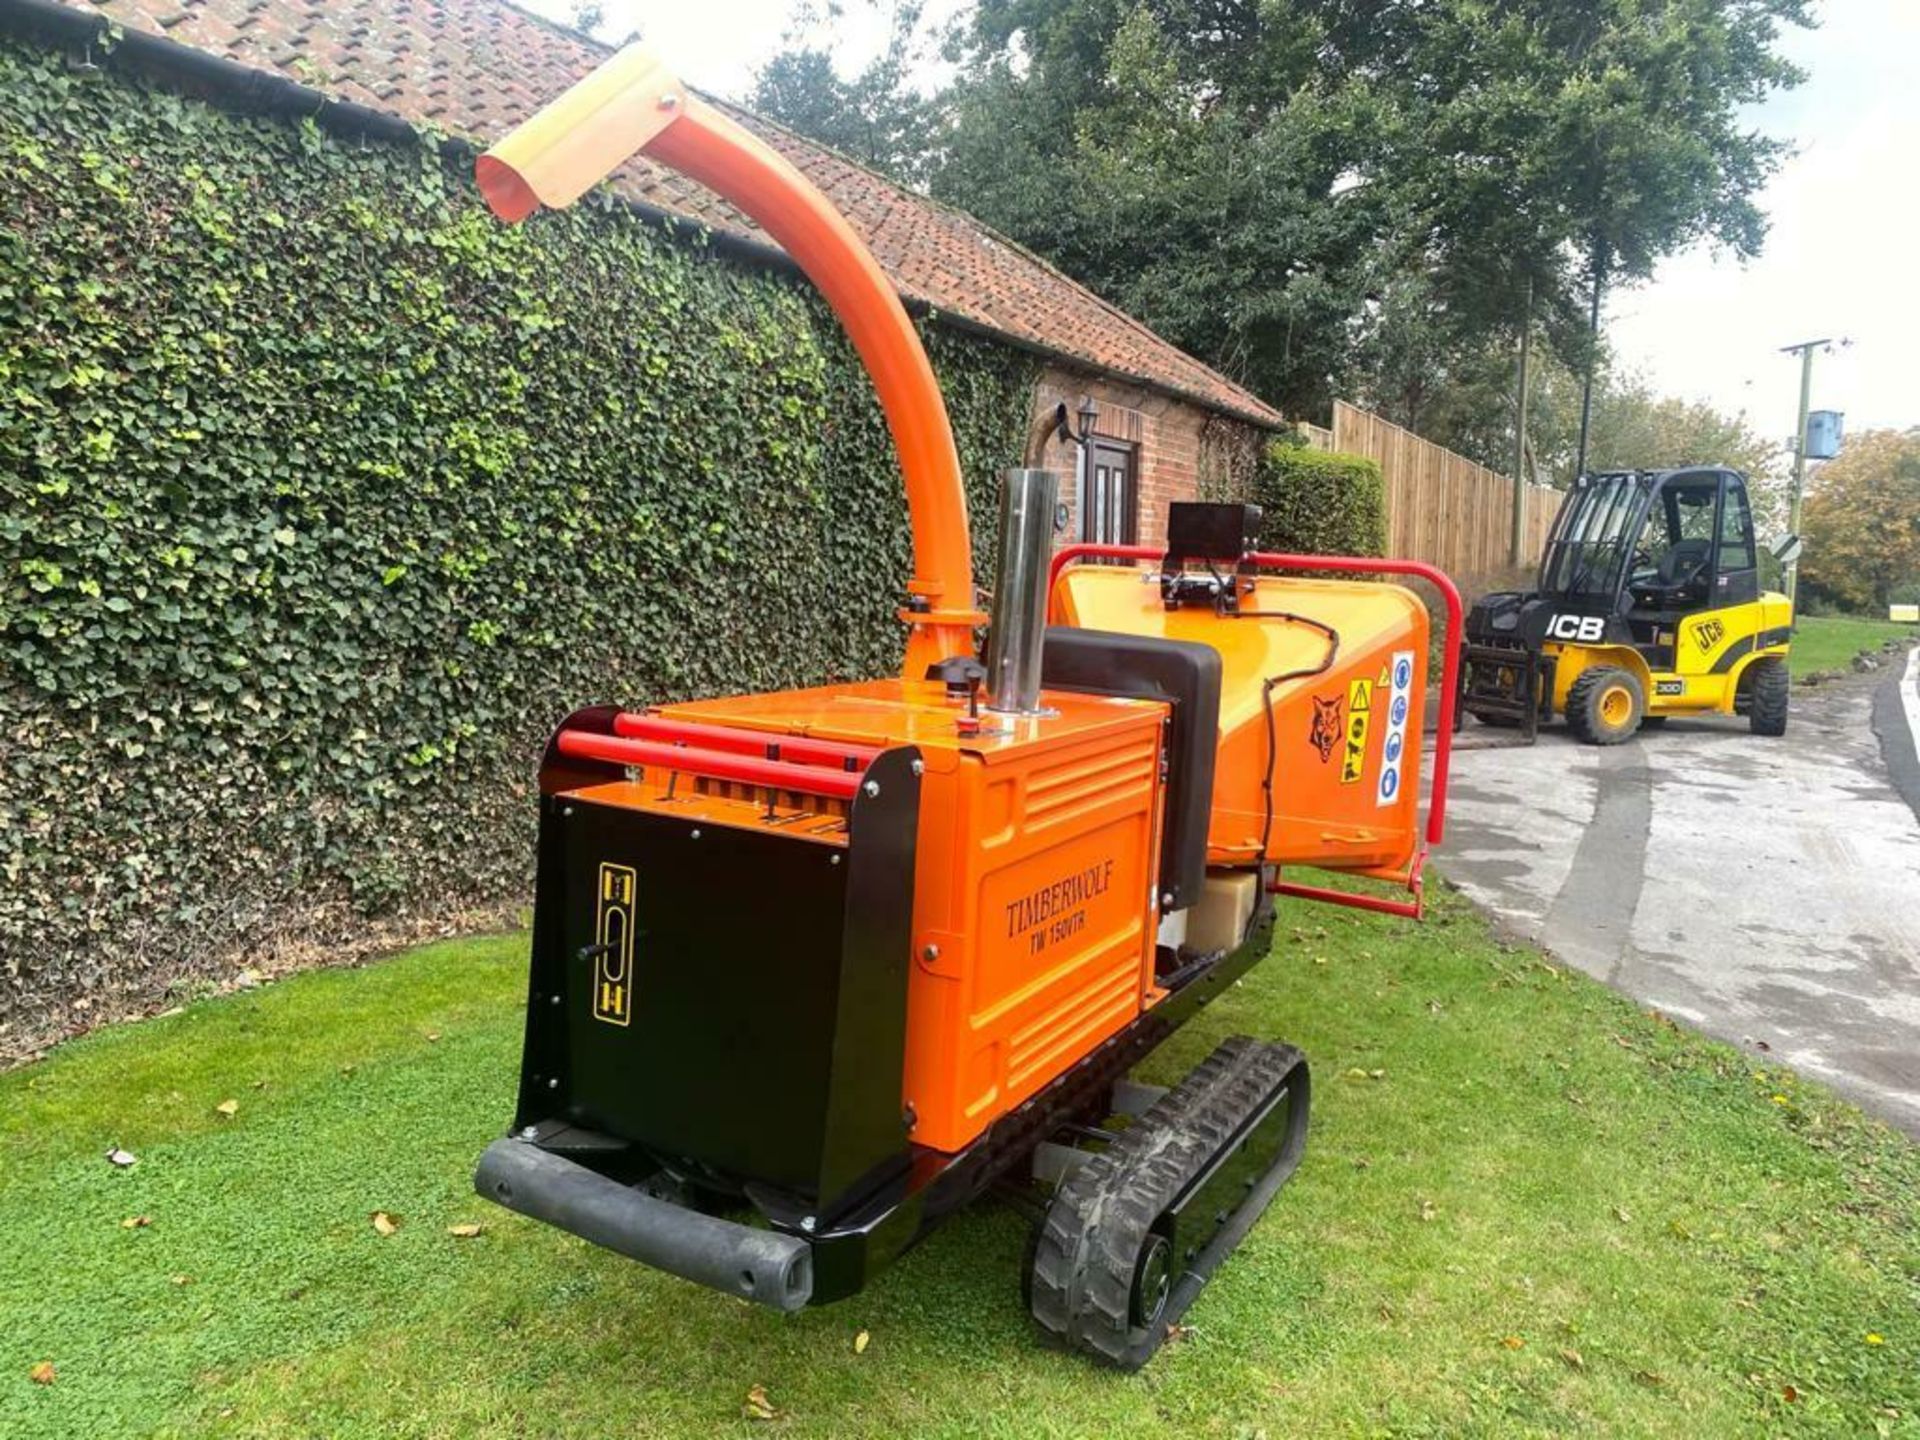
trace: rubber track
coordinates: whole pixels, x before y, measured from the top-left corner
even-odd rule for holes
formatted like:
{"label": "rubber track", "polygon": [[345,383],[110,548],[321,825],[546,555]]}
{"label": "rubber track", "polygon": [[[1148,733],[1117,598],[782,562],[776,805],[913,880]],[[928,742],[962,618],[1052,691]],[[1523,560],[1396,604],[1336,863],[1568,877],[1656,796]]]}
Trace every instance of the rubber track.
{"label": "rubber track", "polygon": [[1165,1337],[1169,1315],[1150,1328],[1131,1324],[1130,1305],[1135,1262],[1155,1222],[1301,1058],[1296,1050],[1238,1035],[1229,1039],[1059,1187],[1037,1232],[1031,1271],[1031,1308],[1037,1323],[1052,1337],[1120,1368],[1137,1368],[1151,1356]]}

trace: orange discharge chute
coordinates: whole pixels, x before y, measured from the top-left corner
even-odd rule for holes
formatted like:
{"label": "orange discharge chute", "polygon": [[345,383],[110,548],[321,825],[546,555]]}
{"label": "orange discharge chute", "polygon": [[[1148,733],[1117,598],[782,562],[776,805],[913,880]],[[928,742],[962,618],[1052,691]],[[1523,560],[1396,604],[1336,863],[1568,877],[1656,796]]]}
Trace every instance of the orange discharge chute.
{"label": "orange discharge chute", "polygon": [[902,678],[910,684],[923,681],[929,665],[952,656],[972,654],[972,630],[986,618],[974,610],[969,534],[964,490],[950,423],[930,362],[896,291],[865,245],[827,199],[783,157],[751,133],[692,94],[646,50],[630,45],[502,139],[476,162],[476,179],[489,205],[500,218],[517,223],[540,207],[565,208],[637,153],[648,156],[706,185],[751,217],[783,247],[821,291],[846,329],[873,382],[900,458],[912,526],[915,574],[908,587],[912,602],[902,614],[911,627]]}

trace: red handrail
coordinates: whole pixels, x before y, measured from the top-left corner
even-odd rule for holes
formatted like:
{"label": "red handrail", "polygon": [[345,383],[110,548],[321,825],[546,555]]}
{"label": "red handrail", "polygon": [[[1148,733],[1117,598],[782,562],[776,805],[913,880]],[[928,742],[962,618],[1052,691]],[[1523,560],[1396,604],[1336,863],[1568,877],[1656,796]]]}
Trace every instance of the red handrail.
{"label": "red handrail", "polygon": [[[1444,572],[1424,562],[1378,557],[1303,555],[1248,551],[1242,562],[1269,569],[1330,571],[1344,573],[1411,575],[1428,581],[1440,591],[1447,610],[1443,656],[1443,672],[1426,838],[1429,845],[1438,845],[1443,837],[1465,610],[1458,589]],[[1062,547],[1051,560],[1049,592],[1067,566],[1081,558],[1162,559],[1165,551],[1151,546],[1078,543]],[[1411,874],[1419,875],[1419,856]]]}
{"label": "red handrail", "polygon": [[1165,555],[1164,547],[1136,545],[1113,545],[1088,542],[1078,542],[1061,547],[1055,552],[1050,563],[1049,582],[1049,596],[1061,573],[1068,565],[1083,557],[1132,559],[1137,560],[1162,560]]}
{"label": "red handrail", "polygon": [[818,764],[863,770],[883,752],[880,746],[838,742],[741,727],[673,720],[658,715],[621,712],[613,718],[613,733],[622,737],[680,744],[783,761]]}
{"label": "red handrail", "polygon": [[654,766],[748,784],[851,800],[861,784],[860,773],[786,761],[762,759],[718,750],[703,750],[690,745],[666,744],[576,730],[563,730],[555,737],[554,746],[563,755],[627,766]]}

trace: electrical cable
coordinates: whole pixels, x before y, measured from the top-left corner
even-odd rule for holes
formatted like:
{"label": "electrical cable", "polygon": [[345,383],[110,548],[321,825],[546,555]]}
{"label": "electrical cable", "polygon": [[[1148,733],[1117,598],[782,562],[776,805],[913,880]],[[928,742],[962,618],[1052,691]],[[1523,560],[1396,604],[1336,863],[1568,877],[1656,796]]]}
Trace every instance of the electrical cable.
{"label": "electrical cable", "polygon": [[1339,633],[1334,627],[1315,619],[1284,611],[1240,611],[1225,612],[1232,618],[1267,619],[1301,625],[1323,634],[1328,642],[1326,653],[1318,665],[1281,672],[1262,680],[1262,694],[1267,754],[1267,761],[1262,784],[1264,811],[1260,853],[1256,863],[1264,866],[1270,845],[1274,811],[1274,786],[1278,755],[1277,729],[1272,702],[1272,692],[1279,684],[1326,673],[1333,667],[1341,645]]}

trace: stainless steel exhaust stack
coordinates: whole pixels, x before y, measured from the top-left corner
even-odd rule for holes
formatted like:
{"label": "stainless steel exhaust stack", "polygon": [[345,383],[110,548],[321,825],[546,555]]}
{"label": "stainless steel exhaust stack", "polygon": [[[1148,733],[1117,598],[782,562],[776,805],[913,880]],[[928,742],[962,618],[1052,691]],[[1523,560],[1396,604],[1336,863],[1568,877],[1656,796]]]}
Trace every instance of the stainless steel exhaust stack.
{"label": "stainless steel exhaust stack", "polygon": [[1059,473],[1045,469],[1019,468],[1003,470],[999,519],[999,540],[993,601],[993,615],[987,653],[987,709],[1001,713],[1032,715],[1040,711],[1042,644],[1046,619],[1048,574]]}

